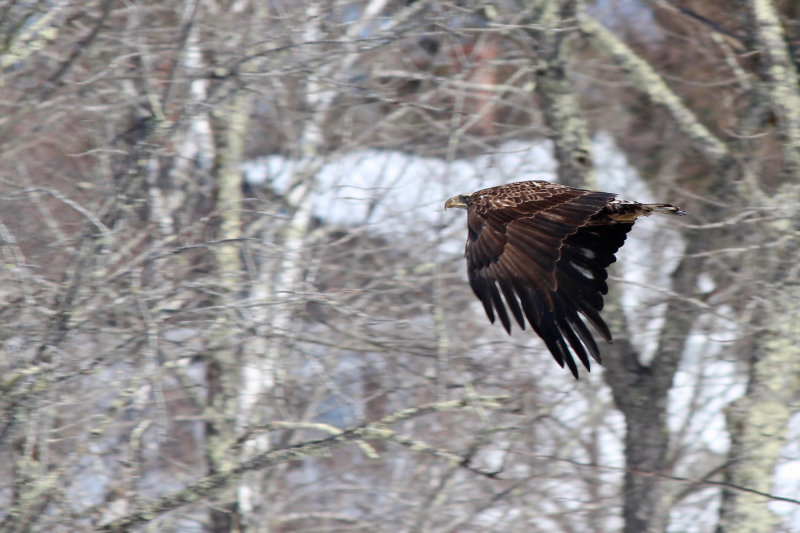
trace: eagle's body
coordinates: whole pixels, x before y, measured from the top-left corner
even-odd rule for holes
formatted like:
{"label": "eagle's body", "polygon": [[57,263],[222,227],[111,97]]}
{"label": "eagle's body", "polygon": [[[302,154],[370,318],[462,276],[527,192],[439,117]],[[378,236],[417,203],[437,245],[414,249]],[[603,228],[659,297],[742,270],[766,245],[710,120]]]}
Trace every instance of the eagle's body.
{"label": "eagle's body", "polygon": [[468,234],[465,254],[470,285],[482,303],[490,320],[494,322],[497,315],[508,333],[511,329],[510,313],[523,330],[526,320],[543,340],[560,366],[567,365],[577,379],[578,373],[573,352],[589,370],[589,356],[600,362],[598,347],[581,316],[591,323],[608,343],[613,339],[599,313],[603,307],[603,296],[608,292],[606,268],[615,261],[615,254],[622,245],[636,218],[657,212],[678,215],[686,214],[673,204],[644,204],[617,199],[615,194],[574,188],[542,181],[524,181],[485,189],[450,198],[444,206],[467,209]]}

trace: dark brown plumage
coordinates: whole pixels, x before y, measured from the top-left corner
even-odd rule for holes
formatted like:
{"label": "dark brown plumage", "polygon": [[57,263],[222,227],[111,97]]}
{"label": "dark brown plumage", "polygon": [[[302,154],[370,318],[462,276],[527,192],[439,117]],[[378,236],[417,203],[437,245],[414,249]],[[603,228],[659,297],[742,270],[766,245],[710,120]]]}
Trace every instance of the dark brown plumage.
{"label": "dark brown plumage", "polygon": [[577,379],[578,373],[573,354],[590,370],[589,356],[600,362],[598,347],[584,320],[590,323],[608,343],[613,340],[609,329],[599,314],[603,307],[603,296],[608,292],[606,268],[616,260],[615,254],[622,245],[636,218],[657,212],[684,216],[684,211],[671,204],[644,204],[616,199],[616,194],[574,188],[542,181],[524,181],[485,189],[450,198],[444,208],[457,207],[467,210],[468,235],[465,254],[470,285],[484,307],[491,322],[497,317],[510,334],[512,316],[523,330],[526,320],[543,340],[560,367],[566,365]]}

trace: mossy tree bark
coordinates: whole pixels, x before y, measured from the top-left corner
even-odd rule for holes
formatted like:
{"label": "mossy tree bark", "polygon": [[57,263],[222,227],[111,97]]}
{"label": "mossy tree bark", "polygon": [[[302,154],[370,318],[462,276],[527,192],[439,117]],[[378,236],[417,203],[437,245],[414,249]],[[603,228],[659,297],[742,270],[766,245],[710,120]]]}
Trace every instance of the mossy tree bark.
{"label": "mossy tree bark", "polygon": [[575,26],[578,2],[574,0],[544,1],[535,0],[530,3],[536,12],[535,23],[542,28],[532,32],[537,41],[538,62],[536,72],[536,94],[554,146],[555,156],[559,163],[558,170],[559,182],[570,186],[596,188],[596,182],[592,152],[587,125],[583,117],[570,69],[571,50],[575,42],[576,32],[571,30]]}
{"label": "mossy tree bark", "polygon": [[800,395],[800,315],[797,309],[800,293],[797,287],[799,245],[796,238],[782,238],[800,232],[800,224],[793,207],[800,199],[800,86],[779,15],[774,3],[768,0],[750,0],[739,5],[747,16],[748,44],[758,50],[758,71],[762,90],[754,94],[763,99],[760,103],[770,108],[775,118],[783,156],[783,182],[771,199],[762,193],[758,197],[769,201],[775,209],[775,219],[762,227],[756,241],[751,235],[747,240],[757,250],[765,243],[786,241],[783,245],[766,250],[755,259],[764,289],[753,324],[756,331],[747,359],[749,366],[748,385],[745,394],[730,406],[726,414],[731,443],[725,477],[728,486],[724,489],[717,533],[753,533],[779,529],[779,520],[768,507],[776,467],[786,440],[787,425]]}

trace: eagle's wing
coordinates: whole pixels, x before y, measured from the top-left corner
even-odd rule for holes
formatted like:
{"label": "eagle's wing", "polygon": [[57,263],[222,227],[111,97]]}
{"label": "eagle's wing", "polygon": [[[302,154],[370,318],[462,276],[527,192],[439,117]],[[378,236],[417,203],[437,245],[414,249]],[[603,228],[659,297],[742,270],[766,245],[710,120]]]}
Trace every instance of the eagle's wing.
{"label": "eagle's wing", "polygon": [[512,326],[507,308],[524,330],[525,317],[561,366],[567,365],[577,378],[577,368],[569,347],[589,369],[589,355],[600,361],[598,347],[579,314],[590,321],[607,341],[611,340],[610,331],[598,313],[603,308],[603,295],[607,293],[606,269],[615,259],[615,255],[633,224],[587,225],[588,221],[614,199],[615,194],[577,189],[544,182],[521,182],[473,193],[468,211],[468,234],[466,253],[469,280],[473,290],[482,303],[490,320],[494,322],[496,313],[508,333]]}

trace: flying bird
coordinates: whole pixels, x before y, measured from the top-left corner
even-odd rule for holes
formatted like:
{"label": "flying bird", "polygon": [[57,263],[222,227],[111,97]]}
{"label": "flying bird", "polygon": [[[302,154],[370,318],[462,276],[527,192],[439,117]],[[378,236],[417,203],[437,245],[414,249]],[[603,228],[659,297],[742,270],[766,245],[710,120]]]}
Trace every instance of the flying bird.
{"label": "flying bird", "polygon": [[615,255],[638,217],[659,213],[679,216],[687,214],[675,205],[666,203],[648,204],[616,199],[617,194],[581,189],[539,180],[511,183],[453,197],[446,201],[445,208],[461,208],[467,211],[468,233],[465,252],[469,282],[475,294],[482,303],[490,321],[494,324],[496,315],[507,332],[511,333],[511,315],[523,330],[526,320],[542,339],[561,368],[566,365],[577,380],[578,370],[573,354],[590,370],[589,356],[601,363],[598,347],[586,324],[590,323],[609,344],[613,341],[610,330],[600,315],[608,289],[606,268],[616,260]]}

